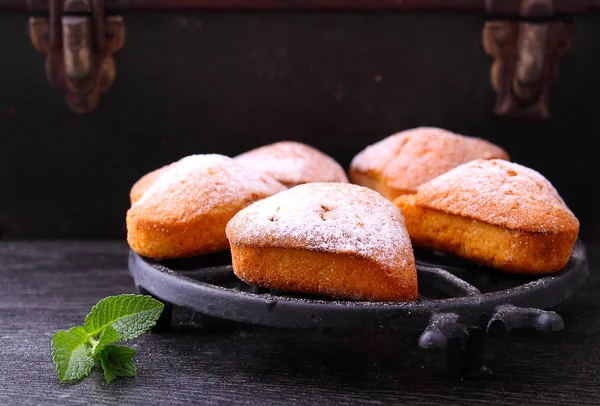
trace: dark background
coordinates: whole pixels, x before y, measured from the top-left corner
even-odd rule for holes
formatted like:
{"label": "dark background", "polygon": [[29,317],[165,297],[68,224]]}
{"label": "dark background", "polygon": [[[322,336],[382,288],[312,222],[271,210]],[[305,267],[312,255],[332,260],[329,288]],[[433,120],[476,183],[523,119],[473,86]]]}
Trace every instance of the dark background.
{"label": "dark background", "polygon": [[81,117],[68,110],[61,95],[51,90],[45,77],[43,56],[34,50],[28,37],[27,15],[0,14],[0,236],[7,238],[124,238],[129,187],[146,172],[190,154],[215,152],[234,155],[257,146],[283,139],[300,140],[321,149],[347,167],[352,157],[367,145],[397,131],[421,125],[441,126],[464,134],[486,138],[504,147],[515,161],[538,170],[552,182],[581,221],[583,239],[599,239],[600,225],[594,193],[600,166],[595,140],[600,134],[600,14],[578,18],[573,53],[561,64],[559,80],[552,94],[552,118],[544,123],[525,124],[493,116],[494,93],[489,82],[490,60],[480,47],[484,15],[464,13],[262,13],[125,14],[128,35],[125,48],[117,55],[117,79],[114,87],[105,95],[97,112]]}

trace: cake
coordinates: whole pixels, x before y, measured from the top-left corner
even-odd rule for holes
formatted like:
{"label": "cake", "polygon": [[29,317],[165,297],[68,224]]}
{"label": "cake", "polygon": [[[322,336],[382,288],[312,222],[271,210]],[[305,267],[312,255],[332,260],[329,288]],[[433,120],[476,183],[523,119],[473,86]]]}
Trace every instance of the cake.
{"label": "cake", "polygon": [[506,272],[523,273],[550,273],[562,269],[568,261],[579,231],[579,223],[550,182],[535,170],[503,160],[484,160],[480,159],[461,165],[421,186],[416,194],[400,196],[394,201],[403,212],[412,243],[416,246],[457,255]]}
{"label": "cake", "polygon": [[225,233],[226,224],[238,211],[256,201],[285,190],[284,186],[264,173],[251,170],[230,158],[220,155],[190,155],[173,164],[159,176],[127,212],[127,240],[133,250],[143,256],[159,259],[190,257],[202,254],[226,250],[229,246]]}
{"label": "cake", "polygon": [[226,231],[231,247],[233,270],[240,279],[250,284],[276,290],[313,294],[347,299],[371,301],[416,301],[418,291],[414,255],[402,214],[393,203],[370,189],[346,183],[310,183],[298,186],[250,205],[234,216],[228,224]]}
{"label": "cake", "polygon": [[291,141],[283,141],[254,149],[237,156],[233,159],[253,169],[264,172],[290,188],[301,184],[315,182],[348,182],[344,169],[332,158],[318,150],[305,144]]}
{"label": "cake", "polygon": [[370,146],[355,156],[351,163],[349,176],[353,183],[371,188],[391,200],[403,194],[412,194],[417,192],[419,186],[444,173],[464,163],[477,159],[509,159],[507,153],[499,147],[482,139],[455,134],[443,129],[428,127],[421,127],[404,131],[388,137]]}

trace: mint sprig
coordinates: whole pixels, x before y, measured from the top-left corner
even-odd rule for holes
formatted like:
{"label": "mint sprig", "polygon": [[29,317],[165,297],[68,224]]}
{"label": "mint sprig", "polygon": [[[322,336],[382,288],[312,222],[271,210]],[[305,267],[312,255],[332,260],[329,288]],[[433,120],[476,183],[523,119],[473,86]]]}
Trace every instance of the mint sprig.
{"label": "mint sprig", "polygon": [[155,324],[164,308],[163,304],[149,296],[127,294],[107,297],[94,306],[86,318],[83,326],[74,327],[66,331],[61,330],[54,334],[52,341],[52,354],[60,382],[66,382],[82,379],[90,374],[95,363],[103,368],[106,381],[110,383],[117,376],[136,376],[136,369],[132,359],[137,350],[124,346],[112,345],[116,342],[128,340],[138,337],[151,329]]}

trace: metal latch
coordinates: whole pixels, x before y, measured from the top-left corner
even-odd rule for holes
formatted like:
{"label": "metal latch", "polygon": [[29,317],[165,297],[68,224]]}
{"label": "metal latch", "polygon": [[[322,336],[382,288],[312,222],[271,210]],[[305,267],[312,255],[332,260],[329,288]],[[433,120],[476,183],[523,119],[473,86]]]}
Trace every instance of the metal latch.
{"label": "metal latch", "polygon": [[552,18],[557,14],[562,15],[586,11],[587,2],[583,0],[487,0],[486,5],[488,13],[494,16],[511,15],[518,15],[521,20],[492,20],[485,23],[483,31],[483,48],[493,59],[490,73],[492,86],[498,92],[494,110],[497,115],[534,120],[544,120],[550,117],[549,101],[550,91],[557,77],[559,61],[571,50],[573,23]]}
{"label": "metal latch", "polygon": [[123,47],[125,40],[125,26],[121,16],[104,16],[103,0],[50,0],[48,4],[48,17],[31,17],[29,21],[30,36],[34,47],[45,56],[45,69],[48,80],[54,89],[64,92],[67,104],[74,111],[81,114],[88,113],[96,109],[103,93],[111,87],[115,78],[116,66],[113,54]]}

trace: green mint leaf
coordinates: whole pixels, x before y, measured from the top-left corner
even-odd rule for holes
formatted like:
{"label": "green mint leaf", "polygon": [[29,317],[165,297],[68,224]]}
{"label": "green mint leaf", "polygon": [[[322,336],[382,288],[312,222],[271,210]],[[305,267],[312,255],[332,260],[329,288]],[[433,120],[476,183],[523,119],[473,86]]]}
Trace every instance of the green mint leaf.
{"label": "green mint leaf", "polygon": [[74,327],[66,331],[61,330],[54,334],[52,341],[52,354],[58,374],[60,382],[71,381],[83,378],[90,374],[95,364],[99,364],[104,370],[105,379],[110,382],[117,376],[136,376],[136,369],[132,359],[137,350],[132,348],[113,345],[116,341],[132,339],[146,332],[153,327],[164,308],[163,304],[149,296],[137,295],[128,295],[112,296],[102,300],[92,308],[85,320],[85,325]]}
{"label": "green mint leaf", "polygon": [[91,353],[91,346],[88,340],[88,334],[83,327],[79,326],[70,329],[66,331],[62,330],[54,334],[52,341],[52,354],[58,374],[59,380],[61,382],[71,381],[81,379],[89,375],[94,365],[94,359]]}
{"label": "green mint leaf", "polygon": [[162,312],[164,305],[150,296],[127,294],[129,295],[112,296],[105,298],[92,308],[90,313],[85,320],[85,329],[89,335],[94,337],[101,333],[104,328],[111,326],[115,329],[121,340],[128,340],[137,337],[151,329]]}
{"label": "green mint leaf", "polygon": [[119,341],[120,337],[116,330],[110,325],[103,329],[100,335],[98,340],[93,343],[92,348],[92,355],[96,356],[109,344]]}
{"label": "green mint leaf", "polygon": [[98,356],[100,364],[103,368],[106,381],[109,383],[115,378],[119,376],[136,376],[136,369],[132,359],[136,352],[136,350],[130,347],[111,345],[106,345]]}

